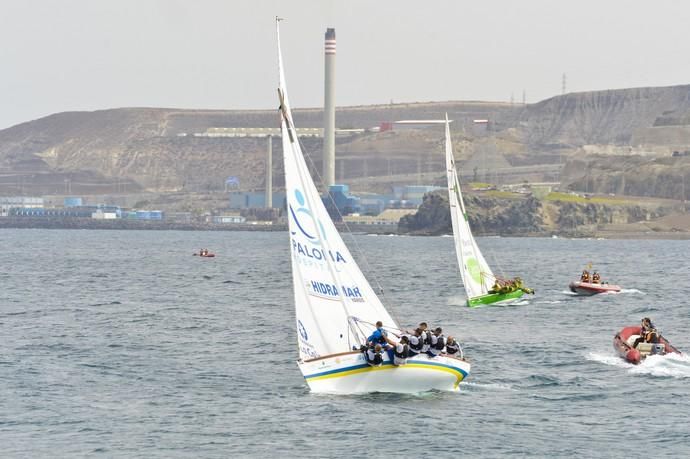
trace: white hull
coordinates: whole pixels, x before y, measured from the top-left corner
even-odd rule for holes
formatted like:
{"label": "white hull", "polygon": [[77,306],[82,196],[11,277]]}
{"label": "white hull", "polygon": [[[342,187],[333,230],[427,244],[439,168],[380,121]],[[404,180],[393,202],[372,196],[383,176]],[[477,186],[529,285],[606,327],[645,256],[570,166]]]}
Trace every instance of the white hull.
{"label": "white hull", "polygon": [[407,393],[419,393],[432,390],[447,391],[457,391],[460,382],[470,373],[470,364],[464,360],[444,355],[432,358],[424,354],[408,359],[407,364],[396,367],[392,365],[386,354],[382,367],[370,367],[366,362],[361,352],[350,352],[297,363],[312,392],[319,393],[350,394],[378,392]]}

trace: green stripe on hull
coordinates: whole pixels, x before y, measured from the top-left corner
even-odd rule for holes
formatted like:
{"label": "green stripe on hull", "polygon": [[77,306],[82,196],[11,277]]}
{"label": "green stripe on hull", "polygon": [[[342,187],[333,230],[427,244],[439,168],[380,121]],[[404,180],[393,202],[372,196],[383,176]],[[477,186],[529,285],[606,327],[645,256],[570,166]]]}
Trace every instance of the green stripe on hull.
{"label": "green stripe on hull", "polygon": [[478,307],[506,301],[515,300],[521,298],[524,294],[523,290],[518,290],[513,292],[503,294],[499,293],[493,293],[471,298],[467,300],[468,307]]}

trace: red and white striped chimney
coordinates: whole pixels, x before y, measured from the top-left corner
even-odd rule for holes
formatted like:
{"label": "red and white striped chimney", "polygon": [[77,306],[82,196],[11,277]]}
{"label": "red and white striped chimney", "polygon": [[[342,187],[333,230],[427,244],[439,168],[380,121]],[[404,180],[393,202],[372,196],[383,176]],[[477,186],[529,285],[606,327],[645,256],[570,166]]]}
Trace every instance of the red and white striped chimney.
{"label": "red and white striped chimney", "polygon": [[325,34],[325,81],[324,104],[324,137],[323,176],[324,184],[327,188],[335,183],[335,65],[336,43],[335,28],[328,28]]}

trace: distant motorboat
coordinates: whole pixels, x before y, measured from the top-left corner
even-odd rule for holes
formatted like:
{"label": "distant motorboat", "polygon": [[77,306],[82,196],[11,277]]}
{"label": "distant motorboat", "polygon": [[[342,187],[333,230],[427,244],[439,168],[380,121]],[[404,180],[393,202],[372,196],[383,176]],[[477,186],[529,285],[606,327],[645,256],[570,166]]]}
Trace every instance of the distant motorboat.
{"label": "distant motorboat", "polygon": [[213,253],[208,252],[206,253],[193,253],[193,256],[206,257],[210,258],[215,257],[215,254]]}
{"label": "distant motorboat", "polygon": [[605,283],[597,283],[578,281],[574,281],[569,284],[570,291],[581,296],[590,296],[602,293],[618,293],[621,291],[621,287],[617,285]]}

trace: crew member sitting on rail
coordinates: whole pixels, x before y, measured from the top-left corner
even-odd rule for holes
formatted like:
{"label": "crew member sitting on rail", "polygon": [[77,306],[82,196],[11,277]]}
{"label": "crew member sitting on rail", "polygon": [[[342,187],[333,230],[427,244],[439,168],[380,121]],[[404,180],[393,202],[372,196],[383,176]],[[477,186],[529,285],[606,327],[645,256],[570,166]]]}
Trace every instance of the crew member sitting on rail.
{"label": "crew member sitting on rail", "polygon": [[422,347],[421,352],[426,353],[431,345],[431,333],[426,322],[421,322],[419,325],[419,329],[421,330],[420,339],[422,343]]}
{"label": "crew member sitting on rail", "polygon": [[376,344],[375,346],[367,348],[364,353],[365,359],[370,366],[375,366],[377,367],[382,365],[383,361],[382,348],[380,344]]}
{"label": "crew member sitting on rail", "polygon": [[530,294],[534,294],[534,290],[530,288],[524,286],[523,283],[522,279],[520,277],[516,277],[513,282],[516,288],[516,290],[521,290],[525,293]]}
{"label": "crew member sitting on rail", "polygon": [[442,333],[442,329],[438,326],[434,331],[434,332],[431,336],[431,344],[429,350],[427,354],[431,357],[435,357],[441,354],[445,346],[445,339]]}
{"label": "crew member sitting on rail", "polygon": [[494,283],[492,287],[488,292],[489,293],[499,293],[503,286],[502,285],[502,284],[498,278],[496,278]]}
{"label": "crew member sitting on rail", "polygon": [[408,336],[402,336],[400,342],[396,344],[393,349],[393,355],[392,362],[394,366],[398,366],[406,364],[407,359],[409,355]]}
{"label": "crew member sitting on rail", "polygon": [[409,343],[408,347],[409,347],[408,353],[409,357],[413,357],[421,352],[423,346],[423,342],[421,336],[422,332],[420,328],[418,328],[411,334],[407,335]]}
{"label": "crew member sitting on rail", "polygon": [[453,356],[458,353],[459,353],[460,349],[460,346],[458,342],[451,336],[449,336],[446,341],[446,348],[445,353]]}

